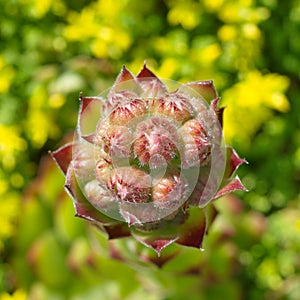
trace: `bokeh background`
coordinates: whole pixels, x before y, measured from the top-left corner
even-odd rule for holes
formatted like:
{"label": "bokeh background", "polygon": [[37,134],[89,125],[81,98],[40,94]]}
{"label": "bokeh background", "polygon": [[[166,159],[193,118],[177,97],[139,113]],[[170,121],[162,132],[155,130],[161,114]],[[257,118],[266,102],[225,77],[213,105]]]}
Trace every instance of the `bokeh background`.
{"label": "bokeh background", "polygon": [[[300,47],[300,0],[178,0],[95,0],[0,0],[0,265],[0,300],[49,299],[151,300],[212,299],[300,299]],[[225,139],[250,163],[241,167],[238,173],[249,191],[222,198],[216,201],[219,213],[203,245],[204,251],[176,246],[167,251],[175,251],[178,255],[160,267],[137,259],[135,251],[146,257],[149,250],[127,237],[113,245],[126,258],[127,262],[110,258],[107,239],[75,216],[72,203],[62,188],[64,183],[63,176],[49,158],[48,151],[56,149],[62,140],[74,129],[77,118],[79,92],[93,97],[111,85],[123,64],[137,74],[146,59],[148,66],[160,76],[182,82],[213,79],[226,108],[225,117]]]}

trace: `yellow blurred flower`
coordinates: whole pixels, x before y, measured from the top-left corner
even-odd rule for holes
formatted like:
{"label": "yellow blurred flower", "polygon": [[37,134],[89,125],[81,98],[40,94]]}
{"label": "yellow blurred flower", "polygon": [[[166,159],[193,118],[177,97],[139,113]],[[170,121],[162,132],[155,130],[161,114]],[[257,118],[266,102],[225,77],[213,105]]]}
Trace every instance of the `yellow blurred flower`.
{"label": "yellow blurred flower", "polygon": [[202,49],[201,50],[199,54],[199,59],[201,59],[202,64],[207,65],[211,64],[213,62],[220,56],[222,52],[221,48],[218,43],[214,43],[207,46]]}
{"label": "yellow blurred flower", "polygon": [[[91,46],[92,53],[96,56],[102,58],[108,57],[117,58],[122,54],[122,51],[126,50],[130,45],[131,41],[129,36],[126,32],[120,31],[116,29],[114,30],[110,28],[101,28],[104,30],[100,31],[99,31],[98,35],[92,43]],[[115,37],[118,36],[118,43],[115,42]]]}
{"label": "yellow blurred flower", "polygon": [[0,124],[0,158],[2,165],[4,169],[10,169],[14,168],[15,164],[15,156],[16,156],[18,152],[22,152],[23,151],[27,148],[27,144],[25,140],[20,137],[20,130],[18,127],[14,126]]}
{"label": "yellow blurred flower", "polygon": [[221,20],[226,23],[241,23],[245,22],[254,23],[258,23],[269,18],[270,14],[269,10],[265,7],[252,6],[254,1],[250,0],[240,0],[238,1],[226,1],[223,6],[219,10],[218,15]]}
{"label": "yellow blurred flower", "polygon": [[34,15],[39,18],[43,17],[49,10],[52,4],[53,0],[45,0],[41,1],[37,0],[32,1],[32,2],[34,5]]}
{"label": "yellow blurred flower", "polygon": [[189,30],[193,29],[199,24],[201,12],[198,3],[193,2],[189,1],[177,1],[179,2],[174,2],[167,16],[168,22],[172,25],[176,25],[181,24],[184,29]]}
{"label": "yellow blurred flower", "polygon": [[130,35],[120,21],[120,13],[125,7],[128,1],[117,1],[119,2],[108,0],[107,1],[99,0],[85,7],[79,12],[70,12],[68,16],[69,25],[65,26],[64,35],[66,39],[71,41],[88,42],[92,53],[96,56],[102,58],[110,57],[117,58],[126,50],[130,47],[132,41],[131,40]]}
{"label": "yellow blurred flower", "polygon": [[254,24],[247,23],[242,26],[242,31],[245,37],[251,40],[256,40],[260,39],[261,35],[261,32],[259,28]]}
{"label": "yellow blurred flower", "polygon": [[26,300],[27,298],[26,292],[24,291],[25,290],[19,289],[17,290],[11,295],[7,293],[4,293],[0,294],[0,300]]}
{"label": "yellow blurred flower", "polygon": [[224,2],[224,0],[213,0],[215,1],[207,0],[202,1],[204,2],[205,7],[209,12],[213,12],[217,11],[221,9]]}
{"label": "yellow blurred flower", "polygon": [[44,1],[36,0],[19,0],[20,4],[24,6],[25,9],[26,7],[26,12],[30,14],[30,16],[31,16],[38,19],[42,18],[51,10],[53,10],[55,14],[61,15],[65,13],[66,9],[64,2],[61,0],[42,0]]}
{"label": "yellow blurred flower", "polygon": [[108,57],[108,52],[109,54],[108,47],[108,46],[106,42],[101,39],[95,39],[91,44],[91,50],[93,54],[97,57],[101,58],[105,58]]}
{"label": "yellow blurred flower", "polygon": [[53,123],[52,119],[47,112],[39,109],[31,109],[27,118],[26,127],[26,132],[33,145],[37,148],[41,148],[45,143],[47,141],[48,137],[55,137],[58,133],[58,128],[54,122]]}
{"label": "yellow blurred flower", "polygon": [[0,95],[1,93],[5,93],[8,91],[13,80],[15,75],[15,73],[14,69],[10,66],[7,65],[3,56],[0,55]]}
{"label": "yellow blurred flower", "polygon": [[0,177],[0,196],[4,194],[8,189],[9,185],[7,181],[8,180],[2,179]]}
{"label": "yellow blurred flower", "polygon": [[59,108],[64,105],[64,104],[66,100],[66,99],[65,95],[60,94],[56,93],[51,95],[50,96],[48,102],[49,102],[49,106],[52,108]]}
{"label": "yellow blurred flower", "polygon": [[178,68],[178,61],[174,58],[168,58],[164,59],[156,73],[159,77],[164,79],[167,78],[171,78]]}
{"label": "yellow blurred flower", "polygon": [[296,230],[300,232],[300,219],[298,219],[295,224]]}
{"label": "yellow blurred flower", "polygon": [[65,37],[69,40],[80,40],[86,40],[92,37],[97,36],[99,28],[98,24],[96,22],[96,11],[91,7],[85,7],[80,13],[74,12],[70,12],[68,18],[70,25],[67,26],[65,30]]}
{"label": "yellow blurred flower", "polygon": [[239,12],[239,8],[238,3],[233,3],[227,2],[222,8],[219,12],[219,18],[226,23],[232,23],[238,21],[240,13]]}
{"label": "yellow blurred flower", "polygon": [[16,220],[18,216],[20,209],[20,198],[18,194],[11,192],[6,192],[2,194],[0,194],[1,199],[0,200],[0,252],[2,251],[3,247],[3,241],[13,235],[16,228]]}
{"label": "yellow blurred flower", "polygon": [[218,37],[222,43],[222,62],[230,69],[243,73],[247,72],[255,67],[255,63],[261,54],[261,44],[263,40],[262,32],[257,24],[269,18],[270,14],[269,10],[265,7],[259,7],[251,0],[240,0],[236,1],[224,1],[222,7],[217,11],[218,16],[225,24],[218,29]]}
{"label": "yellow blurred flower", "polygon": [[98,0],[95,4],[94,8],[97,12],[103,16],[107,23],[108,22],[112,22],[117,18],[118,18],[123,9],[125,8],[128,2],[128,0],[121,0],[117,1],[113,0]]}
{"label": "yellow blurred flower", "polygon": [[29,106],[28,113],[26,118],[25,127],[25,132],[29,139],[35,147],[39,148],[43,146],[49,137],[54,137],[58,134],[59,130],[57,126],[53,120],[50,112],[50,108],[58,108],[65,103],[65,98],[62,94],[57,94],[49,95],[47,90],[45,86],[39,85],[34,89],[32,94],[29,100]]}
{"label": "yellow blurred flower", "polygon": [[224,25],[219,29],[218,34],[219,39],[225,42],[231,41],[235,38],[237,34],[237,30],[236,30],[235,26],[231,25]]}
{"label": "yellow blurred flower", "polygon": [[66,10],[65,6],[62,0],[42,0],[44,1],[36,0],[22,0],[18,1],[28,10],[25,11],[31,15],[29,16],[31,16],[38,19],[43,18],[49,11],[53,9],[54,13],[55,13],[59,15],[63,14]]}
{"label": "yellow blurred flower", "polygon": [[276,110],[282,112],[288,111],[289,107],[289,102],[284,93],[289,85],[289,81],[287,77],[276,74],[268,74],[264,75],[257,71],[251,71],[246,75],[245,79],[235,85],[224,92],[222,96],[223,102],[227,107],[225,111],[225,118],[224,127],[225,137],[228,141],[234,138],[249,142],[251,137],[258,129],[262,124],[270,118],[272,114],[272,110]]}

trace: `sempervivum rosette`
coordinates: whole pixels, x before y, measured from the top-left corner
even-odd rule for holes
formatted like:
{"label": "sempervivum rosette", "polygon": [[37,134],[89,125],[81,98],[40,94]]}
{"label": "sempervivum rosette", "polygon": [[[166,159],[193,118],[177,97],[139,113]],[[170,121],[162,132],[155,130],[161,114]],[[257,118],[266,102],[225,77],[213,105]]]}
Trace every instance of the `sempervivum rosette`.
{"label": "sempervivum rosette", "polygon": [[223,108],[218,108],[219,98],[211,81],[200,81],[181,84],[171,81],[163,82],[144,65],[140,73],[135,77],[124,67],[110,91],[98,97],[80,97],[81,102],[77,129],[73,142],[52,153],[54,159],[60,167],[66,177],[65,187],[74,201],[76,215],[86,219],[108,234],[111,239],[131,235],[144,244],[151,247],[159,253],[164,247],[173,242],[188,246],[201,247],[203,237],[214,215],[212,200],[232,191],[245,189],[237,177],[233,177],[233,173],[244,160],[239,158],[235,151],[222,143],[222,122]]}

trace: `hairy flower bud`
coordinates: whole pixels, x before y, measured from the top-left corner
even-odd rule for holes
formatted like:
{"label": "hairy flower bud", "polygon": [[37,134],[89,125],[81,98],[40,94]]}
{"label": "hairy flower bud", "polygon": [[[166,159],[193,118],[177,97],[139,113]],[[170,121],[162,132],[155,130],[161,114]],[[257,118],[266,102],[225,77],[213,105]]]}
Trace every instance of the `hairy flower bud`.
{"label": "hairy flower bud", "polygon": [[132,203],[148,202],[149,200],[151,183],[151,179],[147,173],[134,167],[121,167],[113,170],[109,178],[106,183],[107,189],[111,191],[119,201],[134,202]]}
{"label": "hairy flower bud", "polygon": [[154,116],[156,117],[150,117],[144,121],[140,122],[136,128],[135,132],[134,149],[134,153],[138,158],[141,164],[149,164],[151,159],[151,167],[158,167],[164,164],[169,162],[175,155],[177,150],[177,146],[176,146],[178,139],[177,129],[168,119],[160,117]]}
{"label": "hairy flower bud", "polygon": [[179,130],[182,141],[183,153],[183,166],[188,167],[193,166],[193,163],[200,163],[200,165],[205,165],[208,161],[210,157],[211,153],[212,142],[211,142],[209,137],[206,131],[203,127],[200,121],[196,119],[191,119],[186,122]]}

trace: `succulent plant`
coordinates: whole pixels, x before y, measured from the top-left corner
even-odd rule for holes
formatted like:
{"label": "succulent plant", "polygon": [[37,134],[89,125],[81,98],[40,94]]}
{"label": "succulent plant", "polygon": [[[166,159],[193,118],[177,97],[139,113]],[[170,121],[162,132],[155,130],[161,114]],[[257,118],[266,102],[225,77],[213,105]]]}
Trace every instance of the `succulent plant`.
{"label": "succulent plant", "polygon": [[162,249],[173,242],[184,245],[201,248],[203,238],[216,213],[212,201],[217,198],[235,190],[246,190],[239,179],[233,176],[236,169],[244,162],[231,147],[225,145],[222,136],[223,108],[217,107],[220,100],[212,81],[199,81],[182,84],[168,80],[162,81],[145,65],[136,77],[124,66],[111,89],[96,97],[84,97],[80,94],[80,108],[76,132],[72,142],[51,153],[54,159],[66,177],[65,187],[73,200],[77,216],[86,219],[108,235],[111,240],[131,235],[140,242],[152,248],[159,254]]}

